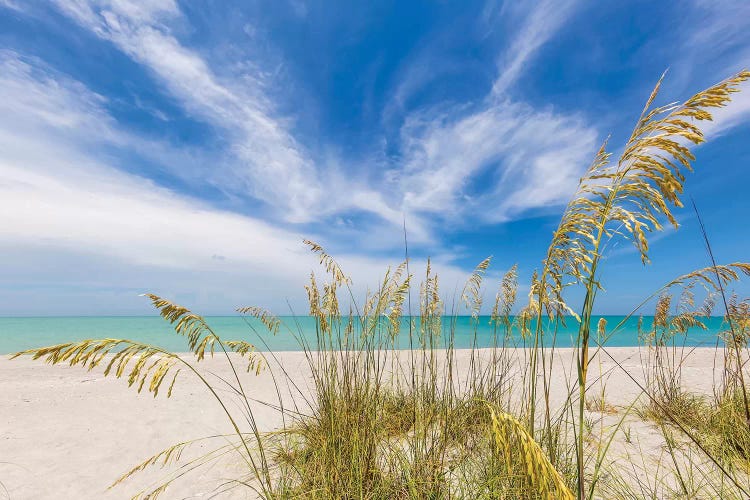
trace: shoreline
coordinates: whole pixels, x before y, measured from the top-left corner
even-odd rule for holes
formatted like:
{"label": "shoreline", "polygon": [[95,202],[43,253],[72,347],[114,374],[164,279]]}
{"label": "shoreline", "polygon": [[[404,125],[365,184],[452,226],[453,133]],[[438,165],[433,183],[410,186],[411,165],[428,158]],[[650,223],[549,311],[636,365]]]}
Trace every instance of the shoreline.
{"label": "shoreline", "polygon": [[[159,316],[121,316],[117,317],[40,317],[30,318],[0,317],[0,355],[12,354],[23,350],[88,339],[119,338],[159,346],[171,352],[179,352],[187,349],[186,339],[176,334],[170,324]],[[205,316],[206,321],[223,340],[244,340],[255,344],[258,349],[264,351],[292,352],[300,350],[299,337],[303,337],[310,344],[315,344],[315,318],[308,316],[281,316],[280,331],[274,336],[255,318],[246,318],[238,316]],[[443,320],[441,342],[452,335],[457,348],[471,348],[476,334],[479,347],[490,347],[495,334],[501,339],[505,332],[490,325],[490,316],[481,316],[474,322],[470,316],[445,316]],[[592,318],[592,332],[596,330],[599,318],[608,319],[607,345],[614,347],[637,347],[639,343],[638,316],[631,316],[616,333],[612,331],[626,316],[600,315]],[[695,346],[712,347],[716,339],[725,328],[720,317],[712,317],[703,320],[708,330],[691,327],[685,336],[686,343]],[[578,323],[572,318],[567,318],[565,326],[556,327],[557,346],[571,348],[578,333]],[[397,342],[402,349],[409,349],[409,316],[404,316]],[[521,342],[520,332],[514,326],[513,333],[513,342]],[[644,316],[644,327],[647,331],[654,316]],[[551,336],[544,340],[551,343]]]}

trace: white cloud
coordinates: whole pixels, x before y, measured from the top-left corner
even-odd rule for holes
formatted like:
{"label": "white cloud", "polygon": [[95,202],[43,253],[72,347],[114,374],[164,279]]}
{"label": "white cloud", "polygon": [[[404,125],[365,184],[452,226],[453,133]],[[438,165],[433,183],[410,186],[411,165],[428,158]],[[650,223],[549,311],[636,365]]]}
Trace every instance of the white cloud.
{"label": "white cloud", "polygon": [[[45,141],[34,146],[43,149],[53,170],[35,173],[27,164],[21,165],[0,155],[0,241],[14,243],[8,247],[0,244],[1,268],[6,277],[11,269],[21,266],[32,270],[45,261],[55,263],[54,275],[44,277],[69,289],[103,287],[181,295],[193,293],[193,306],[215,311],[250,302],[272,307],[279,313],[287,313],[286,298],[303,314],[303,285],[312,269],[321,274],[315,259],[301,243],[303,236],[316,237],[277,228],[254,218],[214,209],[197,200],[180,196],[137,177],[121,173],[104,165],[89,165],[83,173],[80,168],[70,169],[84,157],[58,150]],[[354,278],[357,293],[362,293],[366,286],[374,287],[387,266],[396,263],[398,259],[377,258],[347,253],[336,257]],[[437,267],[448,284],[465,278],[462,271],[450,265]],[[43,308],[44,299],[54,302],[54,293],[41,292],[37,298]],[[19,277],[20,285],[34,280],[32,271]],[[2,312],[18,314],[19,310],[10,309]],[[111,303],[108,310],[117,309],[117,305]]]}
{"label": "white cloud", "polygon": [[750,26],[750,4],[743,0],[693,0],[692,5],[695,17],[701,21],[693,25],[686,31],[688,42],[688,47],[699,47],[707,44],[715,53],[719,53],[725,49],[738,46],[748,47],[747,30]]}
{"label": "white cloud", "polygon": [[545,0],[534,5],[530,11],[522,13],[523,18],[518,32],[508,48],[499,59],[499,75],[493,84],[492,95],[501,96],[519,77],[533,56],[558,30],[568,18],[577,1],[563,1]]}
{"label": "white cloud", "polygon": [[587,164],[597,144],[597,132],[579,116],[559,113],[551,109],[537,109],[528,104],[513,101],[504,95],[505,90],[517,79],[532,56],[560,27],[572,11],[573,2],[553,6],[549,1],[527,10],[517,5],[514,12],[509,14],[505,3],[501,8],[503,16],[523,17],[518,31],[500,58],[498,76],[489,94],[476,105],[437,107],[421,110],[408,115],[401,130],[404,166],[403,171],[396,170],[391,174],[403,191],[406,209],[460,218],[470,217],[485,222],[501,222],[517,216],[526,210],[564,203],[574,191],[580,174]]}
{"label": "white cloud", "polygon": [[289,4],[290,4],[293,12],[297,17],[301,18],[305,18],[308,13],[308,7],[307,3],[303,0],[290,0]]}
{"label": "white cloud", "polygon": [[709,122],[704,122],[700,125],[708,139],[724,134],[734,127],[747,123],[750,118],[750,84],[746,81],[740,86],[741,92],[733,95],[731,103],[725,107],[717,109],[712,111],[713,117],[713,121]]}
{"label": "white cloud", "polygon": [[[408,117],[402,131],[404,163],[387,174],[400,182],[383,182],[379,172],[362,172],[353,178],[351,168],[341,169],[312,159],[311,154],[293,137],[289,121],[278,115],[267,95],[263,73],[257,70],[241,76],[242,88],[220,79],[197,53],[181,45],[169,27],[180,19],[179,10],[173,1],[137,3],[121,0],[78,0],[74,2],[59,2],[60,9],[152,70],[171,93],[193,114],[227,131],[232,140],[232,152],[237,160],[226,169],[196,174],[235,194],[247,192],[277,209],[277,213],[290,222],[305,222],[355,211],[375,214],[396,229],[407,213],[415,243],[434,243],[422,214],[460,215],[455,206],[460,202],[489,221],[503,220],[524,210],[562,201],[575,184],[574,180],[593,147],[594,133],[576,117],[559,116],[547,111],[536,112],[528,106],[510,103],[499,94],[512,83],[535,52],[551,37],[569,15],[572,3],[554,6],[545,3],[527,11],[511,13],[525,17],[507,52],[500,58],[498,79],[480,108],[467,116],[462,107],[451,108],[449,116],[437,116],[430,109]],[[494,168],[493,180],[504,184],[492,193],[485,193],[466,200],[464,187],[489,168]],[[551,134],[533,134],[532,126]],[[530,154],[522,164],[521,153]],[[403,86],[399,92],[411,92]]]}
{"label": "white cloud", "polygon": [[[404,129],[407,159],[404,174],[400,181],[406,193],[407,206],[416,210],[438,213],[448,206],[458,216],[474,215],[485,221],[502,221],[527,209],[563,202],[574,191],[579,174],[595,145],[597,133],[577,117],[558,115],[550,111],[538,111],[527,105],[504,101],[488,103],[482,110],[458,118],[429,116],[423,119],[412,116]],[[478,175],[488,176],[482,186],[467,187]]]}
{"label": "white cloud", "polygon": [[[317,262],[301,242],[303,235],[315,239],[321,235],[296,233],[248,216],[217,209],[201,201],[158,186],[148,180],[119,170],[94,153],[100,131],[106,140],[118,141],[125,137],[101,106],[104,99],[74,80],[53,73],[33,60],[24,61],[7,51],[0,58],[0,93],[8,98],[0,101],[0,218],[0,273],[6,277],[0,290],[0,314],[143,312],[148,307],[136,299],[136,292],[151,291],[189,300],[191,306],[210,311],[227,311],[233,306],[249,303],[271,306],[279,313],[287,312],[286,298],[303,314],[302,285]],[[387,265],[400,260],[365,256],[346,251],[339,260],[353,276],[359,293],[368,285],[373,286]],[[462,281],[465,273],[453,266],[445,264],[438,266],[448,283]],[[123,299],[132,301],[123,306],[113,301]],[[109,303],[98,294],[104,289]]]}
{"label": "white cloud", "polygon": [[209,177],[224,189],[244,191],[248,190],[257,198],[280,210],[284,217],[292,221],[310,220],[313,208],[323,195],[322,186],[312,162],[290,134],[282,120],[274,115],[273,107],[265,96],[262,82],[257,74],[242,75],[243,88],[232,88],[229,84],[221,82],[199,55],[181,45],[166,24],[179,16],[179,10],[173,1],[133,2],[122,0],[113,1],[94,1],[58,2],[60,9],[102,38],[109,40],[135,60],[152,70],[171,93],[181,100],[186,109],[201,119],[225,130],[233,139],[233,151],[238,160],[229,172],[217,172]]}
{"label": "white cloud", "polygon": [[[109,101],[103,96],[93,92],[79,82],[54,71],[36,57],[23,57],[12,51],[0,50],[0,89],[5,98],[0,101],[0,112],[2,116],[0,127],[12,132],[13,140],[8,139],[4,145],[5,156],[13,155],[21,161],[35,162],[35,168],[46,168],[47,162],[42,151],[27,146],[29,141],[33,142],[38,134],[46,135],[53,134],[61,148],[73,146],[87,150],[88,154],[81,164],[81,169],[105,147],[126,152],[135,151],[142,157],[164,168],[168,165],[177,165],[176,175],[184,180],[190,181],[199,177],[202,165],[215,163],[217,159],[186,145],[175,146],[122,130],[106,110]],[[127,164],[129,160],[126,155],[121,162]]]}
{"label": "white cloud", "polygon": [[22,6],[17,1],[13,0],[0,0],[0,7],[2,8],[6,8],[12,10],[18,11],[22,11],[24,10]]}
{"label": "white cloud", "polygon": [[[249,194],[274,209],[276,218],[295,223],[309,222],[355,210],[375,214],[397,230],[403,219],[402,205],[387,202],[382,193],[369,187],[373,183],[368,174],[353,176],[351,168],[344,171],[314,159],[310,152],[296,140],[291,130],[292,121],[278,114],[266,91],[268,84],[265,74],[253,60],[236,66],[250,69],[222,80],[198,53],[182,45],[170,28],[170,23],[177,23],[182,17],[174,1],[133,2],[126,0],[78,0],[57,2],[59,8],[89,30],[110,41],[135,60],[150,69],[189,112],[223,131],[222,135],[230,139],[230,161],[224,161],[212,171],[195,171],[193,180],[208,181],[232,196],[245,197]],[[413,213],[410,217],[415,242],[426,243],[432,241],[424,221]]]}
{"label": "white cloud", "polygon": [[0,100],[0,106],[4,113],[13,116],[16,121],[15,126],[21,126],[26,123],[41,124],[58,129],[62,132],[80,130],[95,126],[109,128],[111,121],[101,108],[101,104],[105,101],[104,97],[89,91],[80,83],[70,80],[59,82],[50,77],[47,71],[35,59],[23,60],[15,52],[0,50],[0,87],[3,91],[4,99]]}
{"label": "white cloud", "polygon": [[[598,131],[580,115],[556,111],[550,107],[540,109],[509,97],[509,91],[529,65],[542,46],[550,41],[574,12],[577,2],[545,2],[533,5],[505,3],[498,5],[488,3],[482,18],[485,25],[498,22],[497,18],[514,19],[518,28],[498,58],[498,74],[488,95],[476,104],[438,106],[413,112],[407,116],[401,130],[403,168],[390,171],[404,197],[404,205],[407,210],[434,214],[463,221],[501,222],[521,216],[526,210],[564,204],[574,191],[581,173],[589,163],[599,142]],[[745,28],[750,28],[750,16],[741,14],[748,9],[746,2],[726,2],[718,4],[700,2],[698,6],[707,19],[690,35],[685,52],[709,45],[713,54],[719,54],[731,47],[750,46]],[[703,125],[709,137],[720,134],[747,120],[750,110],[750,95],[747,83],[742,93],[736,94],[730,106],[715,111],[715,121]],[[397,103],[405,88],[412,94],[419,83],[419,72],[408,73],[395,94]],[[741,68],[733,60],[731,72]]]}
{"label": "white cloud", "polygon": [[[489,94],[476,105],[441,107],[419,110],[408,115],[401,130],[404,166],[402,171],[395,169],[392,173],[404,195],[406,209],[468,220],[500,222],[519,217],[527,210],[565,203],[575,190],[581,173],[589,163],[599,141],[597,130],[578,115],[557,112],[551,108],[539,109],[510,98],[507,93],[542,46],[550,40],[575,10],[576,1],[558,3],[542,2],[529,9],[523,4],[503,4],[485,12],[485,18],[501,16],[519,19],[517,32],[498,60],[498,75]],[[715,51],[741,43],[750,46],[740,27],[750,26],[750,16],[739,16],[747,7],[729,1],[727,7],[708,5],[710,23],[702,25],[693,35],[690,43],[711,43]],[[730,106],[715,111],[715,121],[703,125],[709,137],[717,135],[745,121],[750,113],[750,92],[746,83],[743,93],[735,94]],[[397,89],[407,86],[413,93],[416,80],[409,78]]]}
{"label": "white cloud", "polygon": [[[693,78],[703,79],[706,71],[716,72],[716,78],[725,78],[743,69],[750,70],[750,38],[748,34],[750,27],[750,3],[740,0],[693,0],[690,15],[682,30],[685,38],[681,53],[688,54],[680,63],[683,67],[683,71],[689,72]],[[700,124],[708,137],[718,136],[743,123],[750,119],[750,84],[746,81],[741,87],[741,92],[733,95],[732,102],[726,107],[713,111],[714,121]]]}

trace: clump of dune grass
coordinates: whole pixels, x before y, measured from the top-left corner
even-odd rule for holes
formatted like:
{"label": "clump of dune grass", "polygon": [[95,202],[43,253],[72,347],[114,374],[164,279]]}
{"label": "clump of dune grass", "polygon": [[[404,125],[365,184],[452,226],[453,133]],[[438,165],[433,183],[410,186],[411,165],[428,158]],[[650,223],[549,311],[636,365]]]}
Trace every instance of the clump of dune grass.
{"label": "clump of dune grass", "polygon": [[[719,387],[715,388],[712,398],[707,395],[691,393],[675,381],[677,368],[672,367],[668,375],[664,375],[665,367],[657,361],[649,367],[652,373],[646,377],[654,381],[651,391],[653,398],[642,411],[643,417],[663,424],[678,423],[694,430],[714,456],[731,466],[737,466],[750,471],[750,431],[746,417],[746,410],[744,394],[740,388],[742,383],[735,367],[739,364],[734,357],[737,352],[741,353],[747,350],[747,328],[748,308],[740,304],[748,304],[748,301],[740,301],[733,295],[729,301],[730,307],[725,316],[725,328],[720,335],[719,341],[725,341],[720,353],[724,355],[722,364],[722,379]],[[671,322],[680,319],[678,315],[665,321]],[[680,363],[684,358],[680,357],[671,364]],[[736,349],[735,343],[741,344],[741,349]]]}
{"label": "clump of dune grass", "polygon": [[[320,291],[314,277],[308,287],[312,316],[325,317],[319,324],[316,339],[317,347],[335,345],[334,349],[304,349],[311,361],[316,390],[312,414],[284,430],[289,446],[281,450],[285,497],[338,498],[351,496],[390,497],[469,498],[479,490],[490,496],[500,491],[517,498],[537,498],[536,491],[522,488],[526,483],[501,471],[491,408],[510,406],[510,392],[505,383],[510,364],[504,361],[511,324],[509,314],[516,296],[515,267],[508,271],[502,281],[493,317],[504,338],[495,340],[489,363],[472,352],[469,364],[470,375],[463,380],[456,369],[452,317],[445,316],[437,279],[428,266],[419,297],[420,316],[411,328],[409,342],[415,348],[405,352],[396,350],[394,330],[400,327],[400,319],[386,314],[403,303],[403,267],[386,275],[375,293],[367,299],[361,317],[343,316],[335,305],[339,298],[334,295],[346,281],[345,277]],[[462,293],[462,302],[476,322],[483,276],[489,264],[488,258],[476,267]],[[525,443],[529,440],[512,442],[514,451]],[[517,464],[513,470],[526,471],[526,464]],[[324,253],[318,245],[310,245],[314,252]]]}
{"label": "clump of dune grass", "polygon": [[[744,358],[748,345],[750,301],[740,301],[734,294],[727,298],[723,287],[740,272],[748,274],[748,266],[740,264],[732,268],[712,267],[715,280],[702,281],[710,284],[708,296],[700,308],[693,310],[692,288],[697,281],[691,279],[678,284],[684,287],[678,308],[671,315],[668,309],[673,297],[665,293],[658,299],[653,329],[642,337],[648,352],[645,368],[650,400],[640,412],[641,416],[657,423],[662,431],[670,464],[669,472],[680,496],[691,498],[745,498],[750,484],[748,477],[750,470],[750,423],[747,419],[748,410],[746,389],[744,383]],[[689,326],[701,326],[700,318],[710,316],[716,301],[716,296],[720,297],[725,306],[724,329],[715,340],[722,370],[720,383],[714,385],[713,396],[691,392],[680,384],[680,370],[686,355],[675,347],[680,337],[684,351],[684,337]],[[695,450],[685,446],[686,437],[700,448],[702,455],[696,455]],[[727,482],[716,474],[717,469],[726,476],[732,474],[732,481]]]}
{"label": "clump of dune grass", "polygon": [[738,465],[746,470],[750,470],[750,434],[744,414],[744,398],[738,391],[734,393],[727,393],[709,409],[705,418],[702,422],[705,426],[702,431],[708,436],[710,445],[718,456],[726,457],[730,463],[734,461],[734,465]]}
{"label": "clump of dune grass", "polygon": [[643,317],[639,318],[638,329],[639,337],[646,354],[641,356],[645,380],[650,396],[643,413],[654,419],[671,418],[670,415],[688,422],[699,417],[702,411],[701,398],[685,392],[682,383],[682,364],[690,350],[686,343],[687,339],[686,335],[689,329],[707,330],[702,318],[710,317],[714,301],[711,291],[700,308],[695,308],[693,287],[695,282],[690,282],[682,290],[678,304],[673,308],[673,295],[666,291],[658,298],[651,328],[645,332],[643,328]]}
{"label": "clump of dune grass", "polygon": [[[591,363],[594,355],[607,356],[606,340],[623,326],[591,328],[606,250],[615,239],[632,242],[644,264],[648,262],[648,236],[668,223],[678,227],[672,209],[679,207],[686,173],[692,169],[692,147],[704,141],[701,123],[711,119],[711,109],[725,106],[750,73],[745,70],[680,103],[653,106],[662,82],[657,84],[616,160],[603,143],[567,206],[538,271],[533,274],[526,303],[517,305],[518,273],[514,265],[501,279],[490,319],[493,329],[492,347],[483,353],[477,349],[485,282],[491,259],[481,261],[470,275],[455,304],[449,308],[441,297],[439,279],[428,262],[424,277],[411,275],[409,258],[386,274],[361,303],[355,299],[350,276],[320,244],[305,240],[325,272],[321,277],[312,273],[306,291],[315,327],[314,337],[286,325],[306,356],[312,378],[312,393],[297,392],[305,404],[286,407],[275,378],[283,427],[271,433],[261,432],[254,418],[251,387],[243,371],[259,373],[276,359],[243,339],[221,339],[199,315],[156,295],[147,295],[159,312],[186,339],[192,361],[153,346],[122,339],[88,340],[19,352],[57,363],[99,368],[141,390],[170,396],[180,369],[193,373],[224,411],[230,433],[205,438],[218,444],[212,450],[182,466],[189,470],[209,464],[229,452],[246,464],[247,474],[228,483],[227,488],[249,488],[261,498],[566,498],[588,499],[618,491],[625,498],[637,488],[655,498],[665,492],[678,497],[704,491],[748,493],[745,482],[716,450],[729,449],[745,457],[749,442],[743,433],[750,425],[742,352],[747,349],[746,303],[735,301],[729,322],[724,382],[710,413],[683,392],[680,370],[683,354],[678,343],[687,329],[701,326],[689,290],[699,285],[724,297],[724,286],[750,272],[750,264],[716,265],[681,276],[657,291],[657,317],[646,339],[649,359],[645,385],[617,364],[642,390],[650,416],[660,424],[671,464],[665,487],[638,475],[627,481],[605,470],[608,451],[629,411],[623,411],[616,425],[594,431],[587,409],[610,414],[601,365],[597,379]],[[568,321],[578,322],[572,381],[567,380],[563,405],[553,406],[551,390],[558,329]],[[459,369],[455,344],[457,314],[468,315],[475,335],[467,366]],[[115,485],[152,466],[179,463],[182,452],[194,443],[184,442],[157,453],[120,477]],[[232,379],[220,380],[229,397],[202,372],[200,363],[207,356],[221,355],[232,368]],[[239,308],[239,313],[256,319],[268,335],[278,334],[286,326],[262,307]],[[181,470],[135,495],[155,499],[185,473]],[[675,315],[670,313],[672,288],[687,290]],[[567,303],[573,289],[584,295],[579,312]],[[237,356],[243,356],[246,370],[239,369]],[[716,433],[720,436],[718,448],[710,443]]]}
{"label": "clump of dune grass", "polygon": [[585,406],[586,410],[592,412],[596,412],[611,415],[615,414],[618,412],[617,408],[613,405],[607,402],[606,399],[600,396],[593,396],[586,399]]}

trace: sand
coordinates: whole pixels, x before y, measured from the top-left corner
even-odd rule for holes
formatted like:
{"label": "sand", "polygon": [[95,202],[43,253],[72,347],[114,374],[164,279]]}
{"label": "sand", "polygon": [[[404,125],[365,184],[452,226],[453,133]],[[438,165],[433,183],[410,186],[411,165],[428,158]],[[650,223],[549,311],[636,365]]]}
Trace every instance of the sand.
{"label": "sand", "polygon": [[[104,377],[99,369],[89,372],[79,367],[51,366],[26,358],[9,361],[4,355],[0,361],[0,479],[6,491],[0,488],[0,498],[27,499],[99,499],[128,498],[164,475],[167,471],[152,469],[107,492],[106,487],[121,474],[157,451],[184,440],[215,434],[228,434],[232,430],[221,408],[195,377],[187,374],[178,379],[171,399],[160,395],[155,399],[145,391],[139,394],[124,381]],[[221,484],[228,478],[237,477],[242,466],[230,455],[211,468],[204,468],[173,484],[161,498],[254,498],[253,493],[244,488],[222,493]],[[683,368],[683,386],[692,391],[711,394],[715,350],[703,348],[690,353]],[[604,355],[601,368],[606,374],[606,402],[616,406],[629,405],[640,392],[637,386]],[[242,381],[253,398],[275,404],[278,400],[272,375],[284,380],[281,368],[272,363],[273,368],[258,376],[242,373]],[[301,391],[308,394],[311,386],[310,372],[302,352],[286,352],[278,355],[281,365]],[[646,453],[658,454],[661,442],[652,424],[629,417],[628,425]],[[570,371],[571,350],[559,349],[552,400],[560,402],[564,396],[564,376]],[[610,352],[634,375],[640,378],[642,372],[638,348],[610,348]],[[278,410],[255,402],[253,410],[260,429],[271,430],[282,425]],[[203,362],[201,368],[226,378],[232,375],[226,360],[217,358]],[[283,397],[287,405],[296,400],[304,412],[304,398],[288,384],[282,383]],[[458,352],[458,369],[468,366],[467,352]],[[618,438],[612,453],[623,453],[629,445]],[[591,368],[592,378],[599,374],[599,365],[596,361]],[[618,416],[600,416],[610,422]]]}

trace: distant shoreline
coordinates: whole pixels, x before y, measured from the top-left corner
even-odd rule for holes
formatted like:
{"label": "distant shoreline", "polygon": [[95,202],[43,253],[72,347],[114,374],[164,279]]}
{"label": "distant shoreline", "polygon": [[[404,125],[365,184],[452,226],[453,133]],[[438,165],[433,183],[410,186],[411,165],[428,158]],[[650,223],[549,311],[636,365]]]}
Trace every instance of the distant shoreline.
{"label": "distant shoreline", "polygon": [[[142,343],[156,345],[172,352],[181,352],[187,350],[185,338],[176,334],[169,323],[159,316],[72,316],[60,317],[51,316],[47,317],[0,317],[0,355],[73,341],[104,338],[126,339]],[[243,340],[254,344],[259,350],[285,352],[301,350],[297,337],[302,333],[309,345],[315,345],[316,321],[311,316],[280,316],[281,326],[277,335],[272,335],[257,319],[236,316],[206,316],[205,320],[223,340]],[[475,321],[469,316],[443,317],[443,337],[453,334],[456,349],[468,348],[474,345],[475,332],[478,347],[490,347],[496,335],[501,339],[504,334],[502,327],[495,327],[490,321],[491,316],[479,316]],[[707,331],[692,327],[686,337],[687,344],[692,346],[713,344],[724,327],[722,317],[702,318],[708,327]],[[614,333],[605,345],[612,347],[633,347],[639,345],[638,325],[642,317],[630,316],[620,330]],[[557,325],[557,346],[568,347],[573,345],[578,332],[579,323],[572,317],[567,317],[564,325]],[[408,336],[410,321],[418,327],[419,317],[403,317],[398,340],[398,349],[406,349],[410,345]],[[592,325],[596,325],[600,317],[607,320],[609,334],[626,316],[610,316],[592,317]],[[654,316],[643,316],[643,329],[648,330]],[[514,328],[513,337],[515,341],[522,342],[520,332]],[[549,331],[546,340],[551,341],[552,335]]]}

